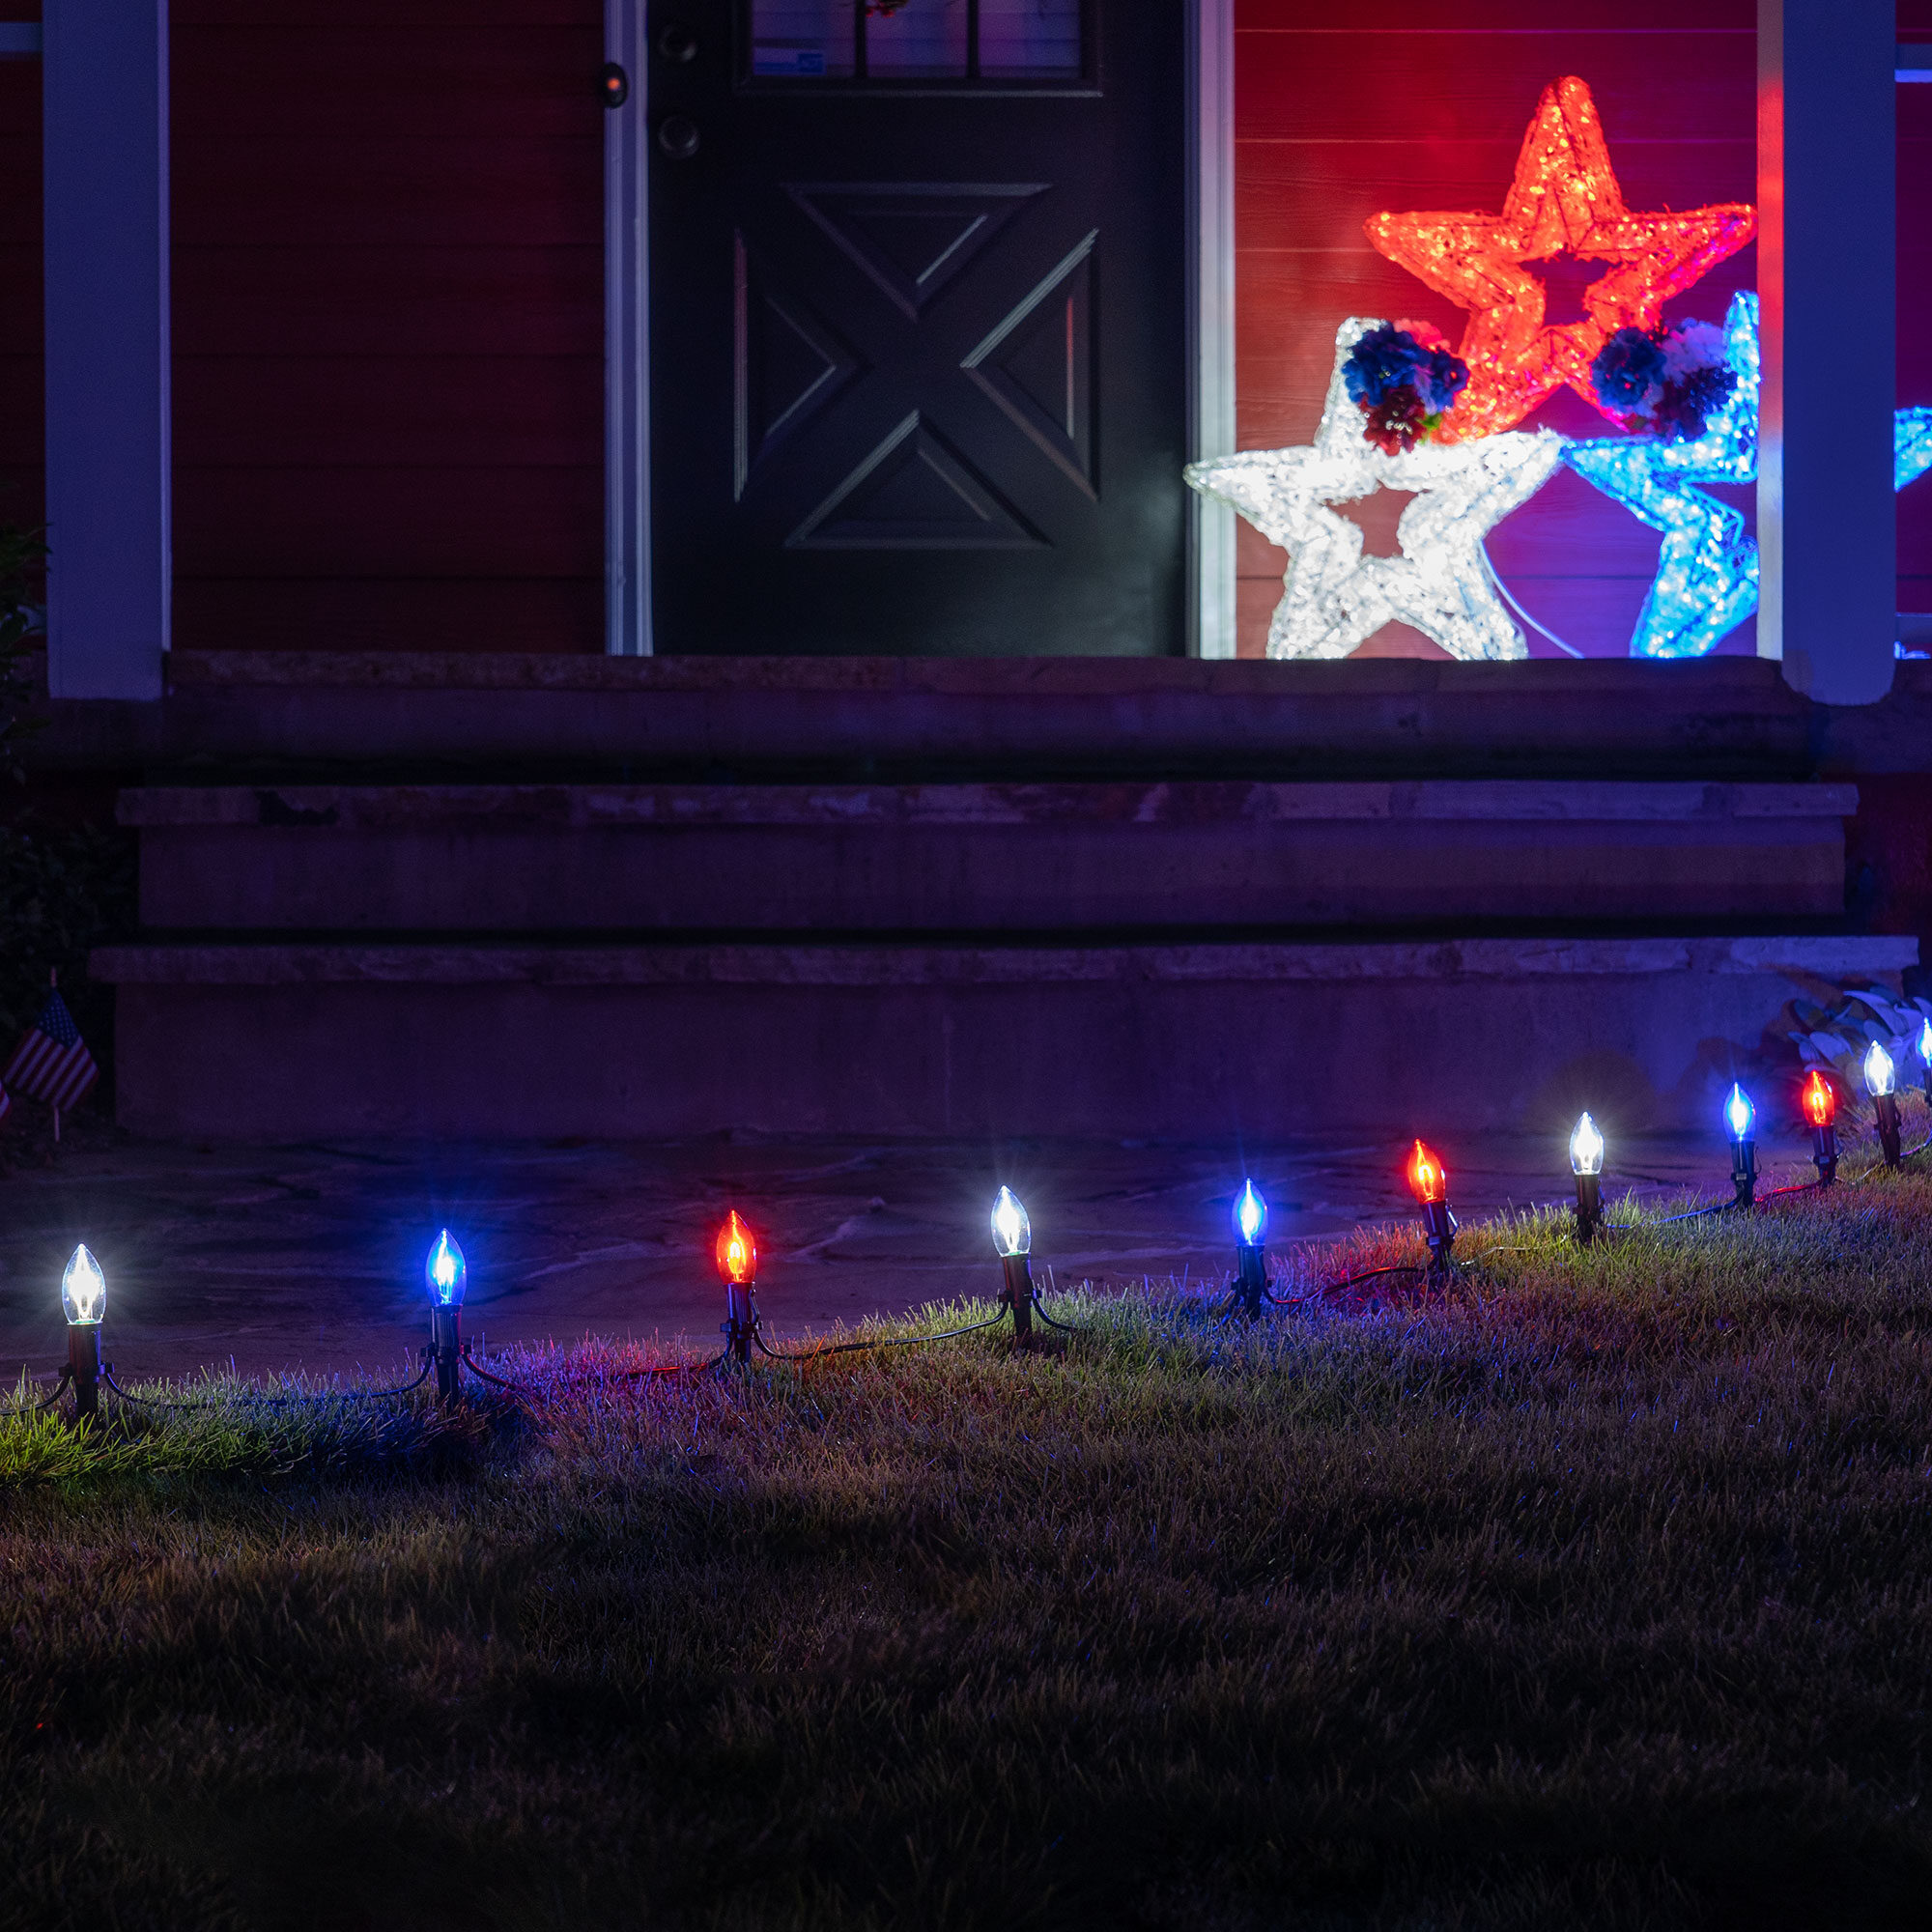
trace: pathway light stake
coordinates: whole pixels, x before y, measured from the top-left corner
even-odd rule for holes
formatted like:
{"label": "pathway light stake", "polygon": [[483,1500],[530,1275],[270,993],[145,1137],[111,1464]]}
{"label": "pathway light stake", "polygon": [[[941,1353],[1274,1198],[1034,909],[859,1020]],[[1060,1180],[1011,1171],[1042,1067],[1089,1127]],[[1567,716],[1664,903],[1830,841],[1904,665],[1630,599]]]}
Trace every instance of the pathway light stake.
{"label": "pathway light stake", "polygon": [[467,1286],[467,1265],[461,1246],[444,1227],[426,1258],[424,1275],[430,1307],[430,1350],[435,1365],[440,1398],[445,1406],[453,1406],[457,1400],[461,1367],[460,1313]]}
{"label": "pathway light stake", "polygon": [[1735,1083],[1722,1108],[1730,1144],[1736,1207],[1746,1209],[1753,1206],[1756,1170],[1754,1151],[1755,1106],[1739,1084]]}
{"label": "pathway light stake", "polygon": [[1414,1143],[1406,1171],[1407,1181],[1420,1207],[1431,1256],[1429,1271],[1432,1278],[1445,1275],[1449,1270],[1457,1222],[1446,1202],[1446,1171],[1439,1157],[1419,1139]]}
{"label": "pathway light stake", "polygon": [[69,1325],[69,1358],[67,1376],[74,1391],[76,1418],[95,1416],[98,1411],[98,1385],[105,1370],[99,1351],[100,1325],[104,1312],[105,1285],[101,1270],[86,1245],[77,1245],[66,1267],[61,1284],[62,1306]]}
{"label": "pathway light stake", "polygon": [[1803,1109],[1813,1130],[1814,1146],[1814,1164],[1818,1170],[1820,1186],[1830,1186],[1835,1179],[1837,1156],[1834,1123],[1836,1105],[1835,1094],[1820,1069],[1813,1066],[1804,1083],[1802,1095]]}
{"label": "pathway light stake", "polygon": [[1927,1018],[1922,1023],[1918,1044],[1923,1074],[1923,1086],[1928,1108],[1932,1110],[1932,1018]]}
{"label": "pathway light stake", "polygon": [[1243,1312],[1253,1319],[1263,1316],[1267,1293],[1264,1247],[1268,1209],[1264,1201],[1249,1179],[1236,1203],[1234,1216],[1236,1235],[1236,1291]]}
{"label": "pathway light stake", "polygon": [[1029,1346],[1033,1332],[1032,1316],[1035,1292],[1030,1270],[1031,1231],[1029,1218],[1022,1203],[1008,1186],[1002,1184],[992,1209],[991,1226],[996,1251],[1002,1259],[1005,1279],[1001,1301],[1011,1312],[1016,1341],[1022,1347]]}
{"label": "pathway light stake", "polygon": [[1874,1103],[1877,1129],[1886,1165],[1896,1170],[1901,1164],[1901,1136],[1894,1063],[1889,1053],[1879,1040],[1875,1039],[1869,1045],[1863,1064],[1863,1077]]}
{"label": "pathway light stake", "polygon": [[1605,1143],[1589,1113],[1585,1112],[1581,1116],[1571,1137],[1569,1148],[1570,1159],[1576,1185],[1576,1230],[1578,1245],[1591,1245],[1602,1219],[1601,1199],[1601,1176],[1605,1153]]}
{"label": "pathway light stake", "polygon": [[756,1279],[757,1254],[754,1237],[734,1208],[718,1236],[715,1251],[717,1266],[726,1288],[726,1320],[722,1325],[727,1356],[735,1362],[747,1365],[757,1326],[754,1293]]}

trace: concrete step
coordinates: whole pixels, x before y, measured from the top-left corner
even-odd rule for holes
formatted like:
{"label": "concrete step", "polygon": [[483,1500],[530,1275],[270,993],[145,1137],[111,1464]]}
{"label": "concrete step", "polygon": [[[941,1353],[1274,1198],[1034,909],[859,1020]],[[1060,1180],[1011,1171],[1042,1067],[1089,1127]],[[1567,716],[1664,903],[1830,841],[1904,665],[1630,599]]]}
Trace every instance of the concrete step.
{"label": "concrete step", "polygon": [[53,700],[21,753],[42,773],[142,770],[241,777],[525,775],[684,779],[725,767],[732,778],[1064,779],[1108,776],[1390,779],[1491,777],[1798,779],[1823,769],[1918,769],[1932,708],[1932,666],[1900,665],[1893,697],[1835,714],[1792,691],[1774,662],[1747,658],[1473,664],[1402,659],[1294,663],[1062,657],[999,659],[608,657],[572,654],[176,651],[162,703]]}
{"label": "concrete step", "polygon": [[[1162,946],[182,944],[108,948],[94,954],[94,976],[116,984],[119,1115],[141,1134],[272,1139],[374,1131],[453,1136],[650,1136],[721,1130],[1201,1138],[1314,1133],[1564,1131],[1585,1106],[1612,1132],[1709,1125],[1731,1079],[1768,1080],[1783,1003],[1848,985],[1889,984],[1918,958],[1911,937],[1757,937]],[[1758,1090],[1761,1109],[1795,1100],[1795,1080]]]}
{"label": "concrete step", "polygon": [[141,834],[141,919],[150,927],[201,930],[381,932],[1048,932],[1575,921],[1769,926],[1839,915],[1844,902],[1844,820],[1857,810],[1856,788],[1841,784],[1506,780],[1397,782],[1139,781],[1059,783],[665,785],[527,784],[168,786],[124,792],[119,815]]}

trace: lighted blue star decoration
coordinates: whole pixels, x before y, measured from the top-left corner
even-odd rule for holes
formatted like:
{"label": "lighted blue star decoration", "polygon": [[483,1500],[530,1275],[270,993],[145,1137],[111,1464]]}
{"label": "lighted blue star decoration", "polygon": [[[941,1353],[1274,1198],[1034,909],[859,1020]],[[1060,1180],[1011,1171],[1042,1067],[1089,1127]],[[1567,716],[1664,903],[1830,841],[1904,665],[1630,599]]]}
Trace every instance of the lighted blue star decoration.
{"label": "lighted blue star decoration", "polygon": [[1894,420],[1894,490],[1901,491],[1932,467],[1932,408],[1917,407],[1896,410]]}
{"label": "lighted blue star decoration", "polygon": [[1744,531],[1744,515],[1696,487],[1701,484],[1752,482],[1756,479],[1759,405],[1758,298],[1753,292],[1740,292],[1733,298],[1725,323],[1726,358],[1738,381],[1725,406],[1707,414],[1705,433],[1695,440],[1672,440],[1657,438],[1610,438],[1569,443],[1563,458],[1578,473],[1663,535],[1658,569],[1632,636],[1632,656],[1673,660],[1704,655],[1757,608],[1759,570],[1757,546]]}

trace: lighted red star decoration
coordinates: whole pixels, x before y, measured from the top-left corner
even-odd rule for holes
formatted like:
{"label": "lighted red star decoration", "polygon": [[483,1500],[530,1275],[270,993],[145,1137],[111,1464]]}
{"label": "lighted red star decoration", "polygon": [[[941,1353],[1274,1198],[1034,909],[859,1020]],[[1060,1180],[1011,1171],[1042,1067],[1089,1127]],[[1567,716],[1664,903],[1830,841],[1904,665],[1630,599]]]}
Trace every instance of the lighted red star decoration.
{"label": "lighted red star decoration", "polygon": [[[1440,213],[1378,213],[1364,225],[1374,246],[1471,314],[1459,352],[1470,368],[1469,384],[1435,436],[1441,441],[1464,440],[1509,429],[1561,384],[1600,407],[1588,371],[1609,335],[1620,327],[1654,328],[1663,305],[1753,238],[1756,211],[1748,204],[1723,204],[1684,212],[1632,213],[1625,205],[1589,86],[1572,75],[1547,86],[1523,142],[1502,214]],[[1546,325],[1546,288],[1524,266],[1566,255],[1605,263],[1607,269],[1584,293],[1585,321]]]}

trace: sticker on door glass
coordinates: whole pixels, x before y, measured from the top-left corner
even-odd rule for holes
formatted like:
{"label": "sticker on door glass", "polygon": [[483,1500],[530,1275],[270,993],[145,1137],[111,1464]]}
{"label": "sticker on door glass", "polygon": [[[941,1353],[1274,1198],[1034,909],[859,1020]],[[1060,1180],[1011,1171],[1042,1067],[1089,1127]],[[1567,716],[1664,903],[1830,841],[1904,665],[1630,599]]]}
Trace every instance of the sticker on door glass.
{"label": "sticker on door glass", "polygon": [[867,0],[866,27],[867,75],[884,78],[964,78],[967,72],[969,0]]}
{"label": "sticker on door glass", "polygon": [[1074,78],[1081,73],[1080,0],[979,0],[979,36],[980,72],[987,78]]}

